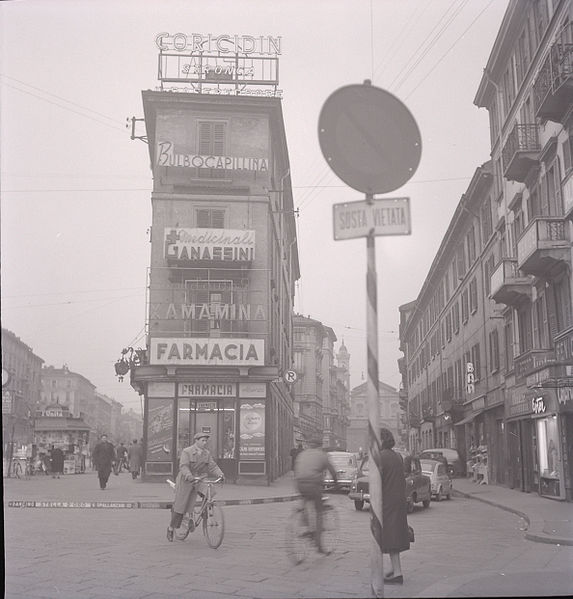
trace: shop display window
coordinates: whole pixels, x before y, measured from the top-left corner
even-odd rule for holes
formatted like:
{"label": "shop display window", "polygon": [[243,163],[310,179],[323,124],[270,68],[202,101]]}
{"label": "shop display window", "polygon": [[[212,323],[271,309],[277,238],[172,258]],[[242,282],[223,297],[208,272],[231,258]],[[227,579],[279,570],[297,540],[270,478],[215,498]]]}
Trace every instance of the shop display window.
{"label": "shop display window", "polygon": [[559,439],[557,423],[557,419],[554,415],[549,417],[537,420],[536,426],[537,430],[538,453],[540,474],[540,491],[541,495],[557,497],[561,496],[561,457],[559,451]]}

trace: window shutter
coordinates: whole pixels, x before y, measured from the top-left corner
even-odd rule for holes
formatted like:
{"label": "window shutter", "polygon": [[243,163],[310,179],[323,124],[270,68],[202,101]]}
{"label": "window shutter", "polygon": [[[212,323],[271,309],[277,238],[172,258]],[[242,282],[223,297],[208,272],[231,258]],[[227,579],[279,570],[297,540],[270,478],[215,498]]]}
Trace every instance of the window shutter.
{"label": "window shutter", "polygon": [[197,223],[197,227],[204,228],[208,228],[211,226],[210,219],[210,209],[197,209],[196,213]]}
{"label": "window shutter", "polygon": [[212,228],[224,228],[224,217],[225,213],[224,210],[217,210],[215,209],[211,211],[211,224]]}
{"label": "window shutter", "polygon": [[212,123],[208,122],[199,122],[199,154],[203,156],[210,155],[212,154],[211,146],[212,130]]}
{"label": "window shutter", "polygon": [[225,156],[225,141],[226,123],[220,122],[213,122],[213,147],[212,151],[213,155],[220,156]]}

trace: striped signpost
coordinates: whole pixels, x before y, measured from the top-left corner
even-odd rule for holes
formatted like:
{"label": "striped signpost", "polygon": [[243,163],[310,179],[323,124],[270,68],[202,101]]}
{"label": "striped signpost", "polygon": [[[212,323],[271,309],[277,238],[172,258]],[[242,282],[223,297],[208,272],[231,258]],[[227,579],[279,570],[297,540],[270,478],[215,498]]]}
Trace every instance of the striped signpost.
{"label": "striped signpost", "polygon": [[319,139],[322,152],[332,170],[349,186],[365,193],[365,201],[360,201],[333,205],[334,240],[367,238],[367,366],[369,457],[370,462],[369,479],[371,526],[371,591],[373,597],[384,597],[382,502],[382,477],[380,453],[380,412],[379,405],[377,283],[375,251],[375,237],[381,235],[407,235],[411,233],[409,198],[374,198],[374,193],[385,193],[397,189],[413,176],[421,158],[421,137],[416,123],[408,109],[393,95],[372,86],[367,79],[363,85],[351,85],[340,88],[328,98],[322,108],[319,120]]}

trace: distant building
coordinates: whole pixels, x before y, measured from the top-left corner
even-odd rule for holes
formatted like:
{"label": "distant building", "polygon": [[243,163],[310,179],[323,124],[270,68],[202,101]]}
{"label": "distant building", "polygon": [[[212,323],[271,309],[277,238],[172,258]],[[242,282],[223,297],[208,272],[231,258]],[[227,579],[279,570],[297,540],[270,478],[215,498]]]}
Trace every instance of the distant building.
{"label": "distant building", "polygon": [[[41,399],[41,374],[43,359],[36,355],[31,348],[12,332],[2,327],[1,334],[2,368],[7,373],[8,381],[2,389],[3,398],[2,407],[2,424],[3,456],[10,458],[14,453],[24,455],[31,450],[31,445],[33,441],[33,418],[35,410]],[[8,472],[5,466],[4,473]]]}
{"label": "distant building", "polygon": [[[369,402],[367,384],[366,382],[352,389],[350,396],[350,407],[349,424],[347,432],[347,450],[353,452],[368,451]],[[380,417],[379,426],[389,429],[393,434],[398,446],[400,442],[401,431],[400,418],[400,409],[398,391],[380,380],[378,384],[379,392],[379,409]]]}
{"label": "distant building", "polygon": [[42,368],[41,375],[42,382],[41,403],[41,410],[49,405],[57,403],[68,408],[69,412],[73,417],[78,418],[84,413],[86,422],[90,423],[94,413],[95,387],[87,378],[80,374],[73,372],[64,364],[61,369],[50,366]]}
{"label": "distant building", "polygon": [[294,369],[297,374],[297,381],[294,386],[295,398],[295,410],[294,441],[302,441],[317,436],[323,438],[323,447],[337,448],[342,450],[346,448],[346,429],[348,425],[349,385],[349,364],[350,356],[343,342],[337,357],[333,344],[337,339],[333,329],[312,318],[296,314],[294,318]]}

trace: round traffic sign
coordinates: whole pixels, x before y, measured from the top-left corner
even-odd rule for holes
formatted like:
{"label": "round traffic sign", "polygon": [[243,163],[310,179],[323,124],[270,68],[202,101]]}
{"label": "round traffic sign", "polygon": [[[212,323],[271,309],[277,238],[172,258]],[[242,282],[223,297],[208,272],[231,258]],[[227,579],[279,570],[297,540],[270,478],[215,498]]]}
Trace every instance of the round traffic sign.
{"label": "round traffic sign", "polygon": [[318,132],[321,150],[331,169],[349,186],[359,191],[370,194],[390,192],[400,187],[412,177],[418,167],[421,156],[421,137],[416,121],[406,106],[391,93],[371,85],[367,80],[364,85],[350,85],[339,88],[328,97],[323,106],[319,118]]}
{"label": "round traffic sign", "polygon": [[284,381],[287,383],[295,383],[297,379],[297,374],[295,371],[289,370],[284,373]]}
{"label": "round traffic sign", "polygon": [[11,377],[11,376],[8,370],[4,368],[2,368],[2,387],[6,386],[10,383]]}

